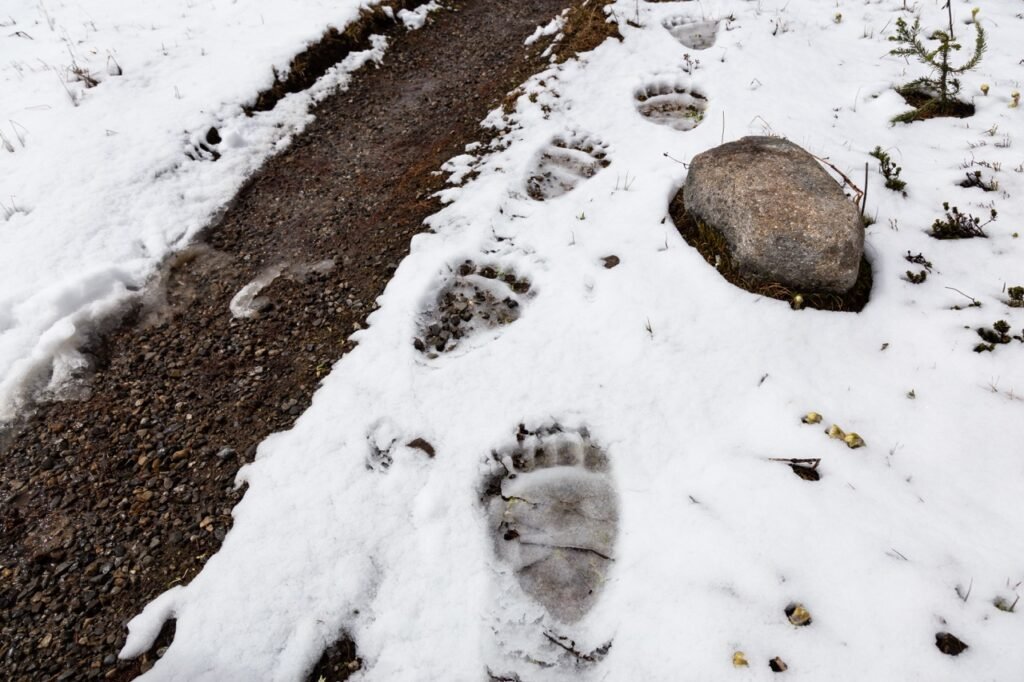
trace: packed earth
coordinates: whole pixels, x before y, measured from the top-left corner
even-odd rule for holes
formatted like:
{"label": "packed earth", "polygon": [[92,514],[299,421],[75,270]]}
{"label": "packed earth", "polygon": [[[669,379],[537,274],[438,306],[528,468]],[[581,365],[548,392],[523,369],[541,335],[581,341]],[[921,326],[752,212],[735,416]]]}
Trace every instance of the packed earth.
{"label": "packed earth", "polygon": [[[1024,620],[1024,280],[1024,1],[898,0],[569,0],[298,3],[194,1],[157,7],[125,2],[16,0],[0,12],[0,592],[0,675],[3,679],[302,680],[890,680],[1014,682],[1024,674]],[[695,213],[701,154],[747,138],[740,146],[797,147],[831,177],[857,241],[845,294],[754,278],[737,258],[750,237]],[[727,212],[762,179],[753,177],[717,196]],[[767,181],[801,185],[791,170]]]}

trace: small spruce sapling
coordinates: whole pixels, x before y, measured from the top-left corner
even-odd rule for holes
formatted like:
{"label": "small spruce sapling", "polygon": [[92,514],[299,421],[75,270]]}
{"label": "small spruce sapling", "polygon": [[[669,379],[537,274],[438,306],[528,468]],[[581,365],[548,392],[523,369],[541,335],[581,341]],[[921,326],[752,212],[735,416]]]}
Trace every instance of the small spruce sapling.
{"label": "small spruce sapling", "polygon": [[879,161],[879,171],[883,176],[885,180],[885,187],[891,190],[899,192],[906,198],[907,194],[905,190],[906,182],[900,179],[902,168],[893,163],[888,153],[882,150],[880,146],[877,146],[869,155],[875,158]]}
{"label": "small spruce sapling", "polygon": [[910,122],[932,117],[954,115],[962,105],[956,98],[961,86],[958,76],[974,68],[979,64],[987,46],[985,31],[977,19],[978,9],[972,10],[972,21],[975,31],[974,51],[970,58],[958,68],[951,63],[951,53],[963,48],[954,38],[951,0],[947,0],[945,7],[949,11],[948,30],[936,30],[926,39],[937,41],[938,46],[930,50],[920,33],[922,29],[919,16],[909,26],[903,18],[896,19],[896,33],[888,39],[900,45],[889,52],[894,56],[915,57],[930,69],[929,75],[918,78],[898,88],[898,92],[905,96],[925,96],[928,100],[914,110],[894,118],[894,122]]}

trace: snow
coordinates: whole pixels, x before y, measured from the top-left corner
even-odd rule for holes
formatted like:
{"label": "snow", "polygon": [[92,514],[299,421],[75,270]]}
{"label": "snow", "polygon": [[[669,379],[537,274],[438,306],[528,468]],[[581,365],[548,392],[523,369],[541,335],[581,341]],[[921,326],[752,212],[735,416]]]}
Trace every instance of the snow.
{"label": "snow", "polygon": [[[309,104],[345,83],[348,73],[367,60],[379,58],[385,45],[380,38],[369,51],[352,55],[307,92],[286,97],[274,110],[246,117],[241,108],[272,83],[274,70],[285,72],[293,56],[320,37],[328,25],[345,27],[367,1],[299,0],[295,2],[200,0],[148,3],[113,0],[46,1],[9,0],[0,14],[0,90],[0,304],[0,425],[12,418],[28,393],[48,386],[54,389],[87,362],[78,351],[90,332],[144,285],[164,256],[186,245],[267,156],[282,148],[309,121]],[[213,147],[219,158],[199,146],[214,127],[223,141]],[[75,72],[87,74],[98,83],[90,88]]]}
{"label": "snow", "polygon": [[[981,6],[991,48],[978,69],[963,76],[963,95],[978,107],[974,117],[889,125],[906,107],[891,87],[923,74],[918,64],[887,56],[899,0],[784,0],[648,3],[620,0],[612,6],[624,38],[531,78],[506,128],[505,147],[482,156],[476,146],[452,162],[456,180],[478,175],[443,192],[448,204],[415,239],[353,350],[336,365],[292,430],[269,437],[237,479],[248,487],[222,548],[190,584],[167,591],[130,622],[125,658],[147,651],[166,619],[176,618],[175,640],[147,680],[298,679],[340,634],[353,637],[363,664],[358,680],[474,680],[517,671],[524,680],[767,680],[774,656],[789,664],[786,680],[1016,680],[1024,666],[1022,614],[995,609],[994,599],[1015,600],[1024,582],[1024,528],[1019,502],[1024,473],[1024,348],[1017,342],[978,354],[976,328],[1005,318],[1019,334],[1024,311],[1006,306],[1005,286],[1023,285],[1020,201],[1024,180],[1022,109],[1012,107],[1024,19],[1006,3]],[[79,114],[101,106],[107,80],[76,109],[53,93],[21,155],[59,140],[66,171],[120,183],[125,193],[96,206],[89,185],[60,184],[55,175],[26,174],[16,196],[31,212],[7,220],[18,257],[5,256],[0,359],[68,352],[78,323],[142,280],[156,257],[191,234],[239,181],[227,166],[253,167],[257,153],[227,151],[219,163],[185,163],[169,176],[130,174],[122,156],[145,153],[155,171],[181,155],[187,135],[216,123],[262,150],[284,143],[285,134],[225,109],[151,122],[147,101],[112,100],[100,126],[120,129],[103,158],[75,154]],[[860,314],[802,310],[734,288],[681,239],[666,212],[691,157],[706,149],[751,133],[784,135],[861,182],[869,161],[867,252],[875,274],[871,300]],[[572,626],[557,622],[519,588],[511,567],[496,556],[483,490],[522,428],[541,431],[556,424],[566,433],[586,431],[607,456],[620,510],[612,570],[593,610]],[[428,358],[412,344],[456,268],[467,259],[530,279],[518,318],[501,328],[482,327],[451,352]],[[601,141],[610,163],[561,195],[539,202],[527,196],[527,182],[552,139],[582,136]],[[703,118],[687,131],[642,117],[636,95],[666,83],[707,97]],[[1001,212],[985,239],[937,241],[926,234],[945,200],[983,216],[992,202]],[[714,45],[698,52],[676,41],[681,17],[722,20]],[[908,197],[885,189],[868,153],[878,144],[902,166]],[[571,638],[582,653],[613,643],[603,660],[580,669],[545,634]],[[805,482],[773,458],[820,458],[821,481]],[[970,163],[999,180],[997,193],[957,186]],[[903,278],[908,250],[935,264],[925,284]],[[937,651],[937,632],[952,632],[971,647],[955,659]],[[853,450],[823,432],[833,423],[863,436],[867,446]],[[177,192],[189,192],[172,227],[156,210]],[[790,625],[784,609],[799,602],[812,614],[807,627]],[[939,1],[917,3],[929,28],[942,26]],[[237,22],[255,22],[243,7],[211,5]],[[174,44],[215,48],[198,28]],[[168,76],[190,98],[206,85]],[[76,229],[43,234],[42,225],[73,220]],[[125,80],[146,75],[121,53]],[[167,96],[151,107],[154,117],[179,106]],[[118,239],[140,229],[145,250]],[[811,409],[825,416],[821,425],[800,423]],[[419,437],[433,445],[434,457],[409,444]],[[202,107],[233,101],[219,89]],[[157,40],[135,27],[139,50]],[[970,16],[970,5],[955,1],[958,22]],[[113,123],[127,112],[140,113],[131,126]],[[734,653],[741,651],[751,667],[733,668]]]}

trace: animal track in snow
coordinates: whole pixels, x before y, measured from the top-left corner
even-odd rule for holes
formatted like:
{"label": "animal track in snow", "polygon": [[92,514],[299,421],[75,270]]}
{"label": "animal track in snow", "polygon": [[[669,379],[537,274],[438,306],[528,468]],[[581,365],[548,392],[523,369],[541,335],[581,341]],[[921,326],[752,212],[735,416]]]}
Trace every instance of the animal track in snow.
{"label": "animal track in snow", "polygon": [[556,425],[531,432],[520,426],[515,447],[493,455],[503,468],[490,483],[485,499],[494,536],[496,554],[512,568],[524,592],[542,605],[553,618],[568,625],[579,621],[595,605],[611,566],[618,525],[617,497],[609,472],[608,456],[591,440],[587,430],[565,430]]}
{"label": "animal track in snow", "polygon": [[204,160],[216,161],[220,158],[221,154],[218,149],[222,139],[216,127],[211,127],[206,131],[205,135],[201,134],[192,139],[190,147],[186,152],[186,156],[190,159],[195,161]]}
{"label": "animal track in snow", "polygon": [[681,131],[690,131],[702,122],[708,104],[707,99],[703,94],[682,84],[662,81],[651,83],[635,92],[638,112],[652,122],[668,126]]}
{"label": "animal track in snow", "polygon": [[513,272],[489,265],[481,266],[467,260],[457,267],[451,280],[441,291],[432,307],[423,314],[419,334],[413,341],[415,348],[432,358],[454,349],[465,339],[483,330],[504,326],[518,319],[521,305],[530,289],[529,281]]}
{"label": "animal track in snow", "polygon": [[436,453],[433,445],[421,437],[409,438],[404,435],[394,422],[385,418],[374,423],[367,435],[368,452],[366,458],[366,469],[384,473],[393,465],[397,453],[403,450],[408,454],[414,454],[432,459]]}
{"label": "animal track in snow", "polygon": [[676,40],[686,47],[697,50],[703,50],[711,47],[716,42],[719,20],[707,20],[681,16],[674,16],[666,19],[662,24]]}
{"label": "animal track in snow", "polygon": [[568,135],[554,138],[540,153],[526,182],[527,194],[533,199],[542,201],[560,196],[572,190],[610,164],[605,145],[602,141],[579,133],[573,133]]}

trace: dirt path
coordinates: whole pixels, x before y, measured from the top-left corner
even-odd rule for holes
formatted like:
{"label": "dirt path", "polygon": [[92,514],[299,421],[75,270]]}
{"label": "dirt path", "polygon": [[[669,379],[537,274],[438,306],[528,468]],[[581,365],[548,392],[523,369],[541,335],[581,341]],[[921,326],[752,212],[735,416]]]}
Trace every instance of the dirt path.
{"label": "dirt path", "polygon": [[[397,29],[383,66],[358,73],[348,91],[322,102],[306,132],[251,179],[218,224],[208,229],[197,244],[168,264],[165,274],[166,306],[134,313],[92,350],[97,370],[83,382],[83,400],[43,404],[0,444],[0,675],[9,680],[128,679],[152,665],[152,655],[136,662],[116,662],[127,620],[167,587],[190,580],[224,539],[240,494],[232,489],[234,474],[269,433],[288,428],[308,404],[319,380],[346,349],[346,336],[365,319],[423,219],[438,208],[429,196],[444,180],[431,172],[479,136],[478,123],[511,89],[541,65],[525,58],[522,39],[568,4],[568,0],[461,0],[434,14],[429,26],[410,34]],[[227,310],[234,294],[266,268],[281,263],[310,264],[335,260],[334,269],[288,274],[267,287],[262,311],[252,319],[234,320]],[[343,642],[330,650],[318,671],[341,678],[355,653]]]}

